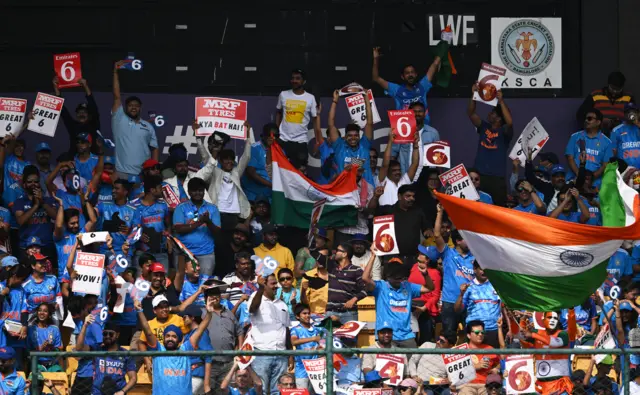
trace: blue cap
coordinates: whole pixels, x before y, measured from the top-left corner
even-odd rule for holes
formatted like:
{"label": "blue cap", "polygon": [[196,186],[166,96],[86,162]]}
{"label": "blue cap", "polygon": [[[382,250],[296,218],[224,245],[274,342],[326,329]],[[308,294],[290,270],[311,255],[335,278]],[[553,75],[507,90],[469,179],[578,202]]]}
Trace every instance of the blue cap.
{"label": "blue cap", "polygon": [[115,160],[113,156],[105,156],[104,159],[104,164],[110,164],[115,165]]}
{"label": "blue cap", "polygon": [[42,142],[38,144],[35,149],[35,152],[47,151],[51,151],[51,149],[47,142]]}
{"label": "blue cap", "polygon": [[7,256],[1,259],[0,262],[2,267],[11,267],[19,264],[18,260],[16,257],[12,256]]}
{"label": "blue cap", "polygon": [[30,246],[35,245],[40,246],[44,246],[44,244],[42,243],[40,238],[36,236],[32,236],[27,242],[27,247]]}
{"label": "blue cap", "polygon": [[393,330],[393,328],[391,324],[387,321],[385,321],[375,329],[377,330],[375,331],[381,331],[386,329],[390,329]]}
{"label": "blue cap", "polygon": [[141,182],[141,180],[140,176],[134,175],[129,175],[127,179],[128,182],[133,184],[137,184]]}
{"label": "blue cap", "polygon": [[553,175],[557,173],[565,173],[566,175],[566,170],[562,165],[556,164],[558,165],[554,165],[551,170],[551,175]]}
{"label": "blue cap", "polygon": [[439,255],[439,254],[436,248],[432,247],[427,247],[422,245],[418,245],[418,250],[421,254],[426,255],[428,259],[432,261],[436,261],[438,259]]}
{"label": "blue cap", "polygon": [[16,354],[14,349],[12,347],[6,346],[4,347],[0,347],[0,360],[9,360],[14,358]]}
{"label": "blue cap", "polygon": [[367,240],[367,236],[363,234],[356,234],[352,237],[354,238],[350,240],[350,243],[353,244],[359,242],[366,243],[364,244],[370,245],[371,243]]}
{"label": "blue cap", "polygon": [[626,301],[621,303],[620,302],[619,309],[622,310],[627,310],[632,311],[633,309],[630,303]]}
{"label": "blue cap", "polygon": [[326,228],[318,228],[316,234],[317,237],[322,237],[320,238],[328,239],[327,234]]}
{"label": "blue cap", "polygon": [[76,140],[80,140],[88,142],[91,142],[91,137],[89,134],[85,132],[86,133],[81,133],[76,136]]}
{"label": "blue cap", "polygon": [[376,381],[381,381],[382,379],[378,371],[374,370],[370,371],[371,372],[366,373],[364,377],[365,383],[368,383]]}

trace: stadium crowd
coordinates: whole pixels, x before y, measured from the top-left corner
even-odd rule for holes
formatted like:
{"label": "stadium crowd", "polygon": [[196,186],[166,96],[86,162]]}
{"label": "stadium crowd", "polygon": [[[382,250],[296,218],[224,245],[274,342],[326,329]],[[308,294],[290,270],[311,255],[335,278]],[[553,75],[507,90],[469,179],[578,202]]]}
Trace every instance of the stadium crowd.
{"label": "stadium crowd", "polygon": [[[80,81],[87,100],[72,112],[64,107],[61,116],[69,136],[69,150],[53,160],[47,142],[28,147],[20,133],[5,136],[0,144],[2,175],[0,302],[0,394],[22,394],[31,384],[19,372],[30,373],[29,352],[74,349],[80,351],[154,350],[232,350],[241,348],[250,335],[254,350],[321,349],[324,344],[326,326],[315,325],[328,316],[335,327],[358,319],[359,301],[372,296],[375,305],[374,348],[449,348],[460,344],[488,350],[472,357],[476,379],[458,387],[451,385],[441,355],[399,354],[403,369],[392,384],[374,354],[345,355],[336,375],[337,388],[393,388],[396,394],[504,394],[504,359],[490,352],[492,348],[548,347],[561,348],[592,345],[601,329],[608,325],[618,345],[628,347],[640,310],[640,245],[626,244],[609,260],[608,278],[592,297],[573,309],[544,313],[537,322],[534,312],[508,311],[461,235],[437,201],[432,190],[445,191],[438,177],[442,169],[423,166],[423,145],[446,139],[446,131],[433,129],[427,97],[441,60],[437,56],[424,75],[413,66],[405,66],[397,84],[378,75],[379,50],[374,48],[372,77],[401,108],[413,110],[417,125],[414,144],[395,144],[392,132],[383,153],[374,149],[371,104],[365,94],[367,126],[334,123],[341,96],[337,90],[327,113],[305,89],[305,71],[293,70],[289,90],[282,91],[275,106],[277,122],[265,124],[255,131],[245,124],[248,135],[241,157],[227,147],[230,137],[218,131],[198,142],[199,159],[188,158],[186,147],[175,143],[161,164],[154,125],[141,118],[142,101],[137,97],[121,97],[117,62],[113,68],[112,147],[99,132],[105,109],[99,109],[86,80]],[[478,133],[475,166],[467,170],[482,202],[572,222],[601,226],[598,189],[605,165],[613,157],[640,169],[640,111],[624,88],[624,75],[614,71],[604,88],[593,92],[576,112],[579,125],[566,146],[564,166],[555,152],[529,153],[523,172],[517,159],[507,168],[508,147],[515,136],[507,99],[500,90],[497,105],[484,120],[476,112],[476,101],[470,98],[467,115]],[[150,376],[154,394],[277,394],[296,387],[315,393],[303,361],[317,357],[257,356],[248,367],[238,358],[216,355],[209,357],[110,357],[79,358],[70,394],[126,394],[135,388],[140,371]],[[272,222],[272,145],[283,149],[292,167],[306,175],[309,155],[321,159],[321,169],[313,181],[323,186],[357,165],[358,219],[352,226],[317,229],[310,242],[306,230]],[[571,369],[569,356],[535,357],[550,363],[552,373],[537,370],[539,389],[559,381],[567,394],[613,394],[626,385],[640,392],[640,356],[631,356],[632,374],[622,382],[620,358],[591,359],[586,369]],[[77,253],[103,254],[105,262],[98,295],[72,291],[82,275],[75,270]],[[372,217],[393,213],[399,254],[381,257],[372,241]],[[68,372],[69,359],[39,357],[39,372]],[[256,275],[257,261],[269,258],[276,260],[278,269],[267,276]],[[50,380],[38,381],[54,393],[61,393]],[[325,116],[329,126],[325,137],[320,130],[320,122]],[[356,347],[356,339],[339,338],[346,347]],[[315,130],[315,145],[306,140],[310,126]],[[172,207],[167,195],[175,196],[179,203]],[[34,164],[24,158],[33,149]],[[54,78],[54,94],[62,95]]]}

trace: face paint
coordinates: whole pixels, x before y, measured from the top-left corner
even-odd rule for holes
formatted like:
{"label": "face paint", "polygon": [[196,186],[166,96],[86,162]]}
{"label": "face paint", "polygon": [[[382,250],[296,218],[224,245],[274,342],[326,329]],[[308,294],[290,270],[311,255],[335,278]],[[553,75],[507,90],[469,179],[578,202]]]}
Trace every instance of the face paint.
{"label": "face paint", "polygon": [[559,321],[557,313],[553,312],[549,312],[551,313],[546,313],[545,317],[546,325],[548,329],[554,330],[557,328],[558,322]]}

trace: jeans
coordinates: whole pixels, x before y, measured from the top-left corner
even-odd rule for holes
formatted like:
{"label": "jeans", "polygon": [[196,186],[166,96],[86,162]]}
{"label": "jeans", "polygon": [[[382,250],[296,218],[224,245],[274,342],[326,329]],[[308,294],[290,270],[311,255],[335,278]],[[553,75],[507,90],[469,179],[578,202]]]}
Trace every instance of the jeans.
{"label": "jeans", "polygon": [[213,274],[215,267],[215,253],[205,255],[195,256],[200,266],[200,274],[204,274],[210,276]]}
{"label": "jeans", "polygon": [[446,336],[449,334],[456,335],[457,333],[459,323],[462,322],[464,323],[464,318],[465,314],[455,312],[454,307],[455,303],[444,302],[443,300],[442,305],[441,317],[442,321],[442,335]]}
{"label": "jeans", "polygon": [[278,380],[283,374],[287,372],[288,364],[288,357],[270,356],[256,356],[251,366],[259,378],[261,378],[263,385],[263,394],[278,395],[280,392],[278,388]]}
{"label": "jeans", "polygon": [[343,324],[350,321],[357,321],[358,317],[358,313],[356,309],[352,311],[341,311],[343,312],[335,311],[326,311],[325,316],[329,317],[332,316],[337,316],[340,321]]}

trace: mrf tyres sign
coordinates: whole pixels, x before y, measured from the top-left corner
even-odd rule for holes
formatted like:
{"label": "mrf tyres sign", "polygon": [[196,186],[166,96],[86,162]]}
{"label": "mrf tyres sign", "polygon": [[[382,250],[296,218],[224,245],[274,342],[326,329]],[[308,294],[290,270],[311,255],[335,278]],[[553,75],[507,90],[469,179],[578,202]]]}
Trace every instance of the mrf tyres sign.
{"label": "mrf tyres sign", "polygon": [[74,292],[96,295],[100,296],[101,287],[104,271],[105,256],[102,254],[98,254],[82,252],[77,252],[74,268],[77,277],[73,280],[72,291]]}
{"label": "mrf tyres sign", "polygon": [[210,97],[197,97],[195,100],[195,114],[199,127],[196,132],[196,136],[206,136],[210,135],[215,131],[219,131],[228,134],[231,138],[244,140],[246,137],[244,123],[247,119],[247,101],[224,98]]}

